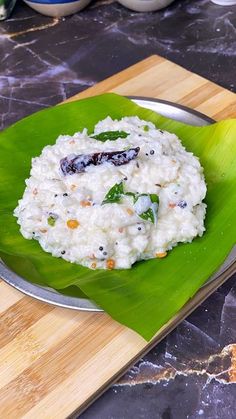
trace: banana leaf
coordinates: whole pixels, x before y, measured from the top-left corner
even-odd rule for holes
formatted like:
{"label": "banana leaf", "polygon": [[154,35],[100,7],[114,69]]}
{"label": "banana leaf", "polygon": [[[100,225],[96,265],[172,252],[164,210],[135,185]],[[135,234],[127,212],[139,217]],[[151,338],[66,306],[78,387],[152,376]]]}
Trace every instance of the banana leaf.
{"label": "banana leaf", "polygon": [[[68,289],[70,294],[80,295],[80,290],[119,322],[131,328],[148,340],[194,295],[199,288],[220,266],[227,256],[235,243],[236,231],[235,215],[236,199],[236,167],[235,163],[236,149],[236,120],[227,120],[205,127],[192,127],[161,116],[149,110],[140,107],[124,97],[113,94],[103,95],[58,106],[36,113],[18,122],[0,134],[0,255],[11,269],[29,281],[51,287],[63,293]],[[197,238],[190,244],[182,244],[173,249],[165,259],[157,259],[136,263],[131,270],[95,271],[53,257],[42,250],[35,240],[26,240],[21,236],[13,211],[22,195],[25,187],[24,181],[29,175],[32,157],[39,155],[43,147],[48,144],[53,144],[59,134],[72,134],[86,127],[92,132],[95,124],[108,115],[117,118],[136,115],[143,119],[151,121],[158,127],[177,134],[186,148],[200,158],[208,186],[206,201],[207,205],[206,232],[202,238]]]}

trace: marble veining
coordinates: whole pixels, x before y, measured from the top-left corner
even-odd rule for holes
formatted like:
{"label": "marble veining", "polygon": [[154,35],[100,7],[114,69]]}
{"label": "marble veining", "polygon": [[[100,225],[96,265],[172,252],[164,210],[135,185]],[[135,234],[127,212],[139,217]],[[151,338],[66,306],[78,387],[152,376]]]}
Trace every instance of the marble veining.
{"label": "marble veining", "polygon": [[[60,19],[41,16],[19,1],[10,19],[0,23],[0,130],[36,111],[55,104],[152,54],[159,54],[235,92],[236,44],[236,6],[222,8],[207,0],[177,0],[160,12],[147,14],[132,12],[112,0],[93,1],[82,13]],[[80,416],[84,419],[124,419],[134,417],[138,419],[234,419],[236,408],[236,284],[234,275],[158,345],[133,367],[111,388]]]}
{"label": "marble veining", "polygon": [[124,419],[129,417],[155,419],[196,419],[200,417],[209,419],[234,419],[236,406],[236,298],[235,275],[199,307],[168,336],[133,367],[109,390],[80,416],[83,419]]}

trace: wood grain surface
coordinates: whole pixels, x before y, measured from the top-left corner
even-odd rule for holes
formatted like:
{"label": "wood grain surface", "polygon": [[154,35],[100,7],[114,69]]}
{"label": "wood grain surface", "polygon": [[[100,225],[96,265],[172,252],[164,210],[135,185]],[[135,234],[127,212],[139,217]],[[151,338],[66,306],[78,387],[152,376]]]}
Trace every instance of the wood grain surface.
{"label": "wood grain surface", "polygon": [[[235,267],[199,291],[171,321],[161,329],[153,340],[148,343],[135,333],[114,321],[106,313],[88,313],[58,308],[33,300],[0,281],[0,418],[7,419],[29,418],[58,419],[67,417],[75,412],[80,413],[133,363],[159,341],[233,273]],[[111,91],[126,95],[136,95],[157,98],[177,102],[195,109],[217,120],[236,116],[236,95],[158,56],[153,56],[69,99],[73,100]]]}

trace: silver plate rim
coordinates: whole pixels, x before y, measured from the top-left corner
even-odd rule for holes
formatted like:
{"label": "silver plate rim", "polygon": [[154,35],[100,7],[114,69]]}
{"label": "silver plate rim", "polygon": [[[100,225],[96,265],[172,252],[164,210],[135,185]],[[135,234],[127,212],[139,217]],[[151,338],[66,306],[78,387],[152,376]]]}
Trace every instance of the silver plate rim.
{"label": "silver plate rim", "polygon": [[[29,282],[15,273],[6,265],[0,260],[0,276],[5,282],[26,295],[46,303],[65,308],[83,311],[102,312],[104,311],[94,303],[88,299],[67,296],[59,293],[55,290],[37,285]],[[197,111],[176,103],[159,99],[140,96],[126,96],[140,106],[148,108],[155,111],[154,107],[162,106],[157,112],[165,116],[169,116],[168,113],[174,110],[174,115],[176,117],[171,119],[176,119],[185,123],[191,121],[191,125],[203,126],[211,124],[215,122],[213,119]],[[218,272],[207,280],[203,287],[205,286],[219,277],[222,273],[226,274],[235,260],[234,256],[230,255],[228,263],[224,264]],[[177,110],[178,116],[176,113]]]}

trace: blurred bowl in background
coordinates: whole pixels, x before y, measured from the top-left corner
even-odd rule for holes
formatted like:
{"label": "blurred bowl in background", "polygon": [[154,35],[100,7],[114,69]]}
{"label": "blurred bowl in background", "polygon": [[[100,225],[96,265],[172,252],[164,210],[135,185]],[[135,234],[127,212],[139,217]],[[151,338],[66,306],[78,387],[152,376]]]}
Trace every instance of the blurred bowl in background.
{"label": "blurred bowl in background", "polygon": [[56,17],[60,17],[70,15],[75,13],[81,10],[87,6],[92,0],[24,0],[25,3],[33,9],[42,14],[47,16]]}
{"label": "blurred bowl in background", "polygon": [[236,0],[210,0],[214,3],[218,5],[227,6],[234,5],[236,4]]}
{"label": "blurred bowl in background", "polygon": [[119,3],[134,11],[145,12],[155,11],[163,8],[166,7],[174,1],[175,0],[118,0]]}

